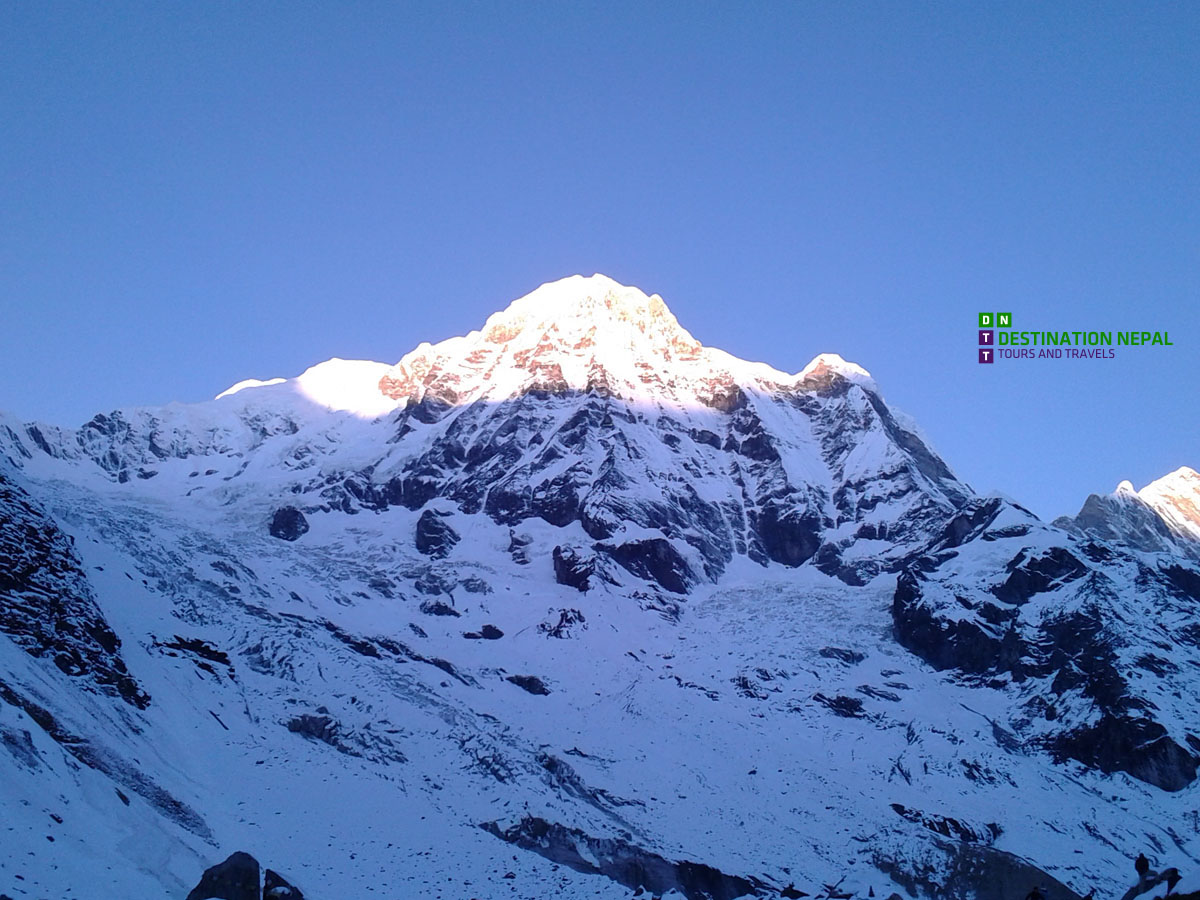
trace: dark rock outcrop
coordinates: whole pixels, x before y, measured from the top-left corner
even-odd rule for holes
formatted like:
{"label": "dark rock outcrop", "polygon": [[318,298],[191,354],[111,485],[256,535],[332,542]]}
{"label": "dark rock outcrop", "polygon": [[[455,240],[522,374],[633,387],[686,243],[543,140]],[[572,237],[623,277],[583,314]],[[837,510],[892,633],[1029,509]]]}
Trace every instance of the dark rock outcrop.
{"label": "dark rock outcrop", "polygon": [[1087,574],[1089,570],[1083,563],[1063,547],[1053,547],[1041,555],[1029,558],[1022,552],[1006,566],[1009,576],[1003,583],[994,587],[991,592],[1003,602],[1014,605],[1026,603],[1036,594],[1048,591]]}
{"label": "dark rock outcrop", "polygon": [[576,609],[559,609],[557,619],[552,618],[538,624],[538,632],[554,638],[563,639],[571,638],[576,630],[583,630],[587,628],[586,619],[583,613]]}
{"label": "dark rock outcrop", "polygon": [[530,675],[518,675],[507,676],[505,680],[525,690],[531,694],[545,696],[550,694],[550,690],[541,679],[536,676]]}
{"label": "dark rock outcrop", "polygon": [[287,726],[289,731],[336,747],[340,745],[338,738],[340,727],[337,721],[328,715],[320,714],[303,714],[288,721]]}
{"label": "dark rock outcrop", "polygon": [[873,864],[907,890],[908,895],[951,898],[970,897],[974,900],[1008,900],[1025,897],[1033,886],[1042,886],[1047,900],[1082,900],[1079,894],[1028,860],[981,843],[948,840],[934,836],[933,847],[945,859],[943,864],[931,865],[928,855],[921,853],[920,858],[908,859],[893,855],[876,854]]}
{"label": "dark rock outcrop", "polygon": [[508,550],[514,562],[520,565],[528,565],[531,561],[529,548],[533,541],[532,535],[524,534],[519,534],[514,531],[510,530],[510,541]]}
{"label": "dark rock outcrop", "polygon": [[927,813],[906,807],[898,803],[891,803],[891,807],[900,817],[940,835],[960,841],[991,845],[1001,833],[1000,825],[990,823],[984,826],[975,826],[954,818]]}
{"label": "dark rock outcrop", "polygon": [[823,647],[818,651],[820,656],[826,658],[835,659],[848,665],[852,665],[862,662],[865,658],[864,654],[850,649],[834,647]]}
{"label": "dark rock outcrop", "polygon": [[224,861],[207,869],[198,884],[187,896],[186,900],[305,900],[302,891],[277,872],[268,868],[260,883],[260,865],[257,859],[248,853],[239,851],[232,854]]}
{"label": "dark rock outcrop", "polygon": [[467,639],[476,640],[497,640],[503,637],[503,631],[495,626],[486,623],[479,632],[464,632],[463,637]]}
{"label": "dark rock outcrop", "polygon": [[820,517],[804,510],[787,509],[774,504],[763,508],[757,519],[757,530],[766,554],[772,560],[794,568],[809,560],[817,551],[821,544],[822,523]]}
{"label": "dark rock outcrop", "polygon": [[813,700],[827,708],[839,716],[847,718],[858,718],[864,715],[863,703],[860,699],[843,695],[838,695],[831,697],[819,692],[813,695]]}
{"label": "dark rock outcrop", "polygon": [[1074,759],[1106,773],[1123,771],[1140,780],[1172,792],[1184,789],[1196,779],[1198,764],[1197,757],[1169,737],[1167,730],[1158,722],[1136,715],[1106,713],[1093,725],[1082,727],[1058,736],[1049,742],[1050,748],[1062,759]]}
{"label": "dark rock outcrop", "polygon": [[[987,621],[981,623],[969,618],[950,619],[939,614],[938,608],[923,601],[923,590],[926,579],[915,567],[902,573],[897,582],[892,611],[895,634],[901,644],[938,669],[957,669],[964,672],[978,674],[990,671],[1011,671],[1019,665],[1023,646],[1015,632],[988,627]],[[992,615],[985,609],[982,616],[986,619],[995,619],[998,626],[1011,618],[997,607]]]}
{"label": "dark rock outcrop", "polygon": [[289,882],[281,875],[270,869],[266,869],[264,877],[263,890],[263,900],[304,900],[304,895],[300,890]]}
{"label": "dark rock outcrop", "polygon": [[288,541],[295,541],[309,531],[309,524],[302,511],[292,506],[286,506],[279,509],[274,513],[269,529],[270,534],[277,538]]}
{"label": "dark rock outcrop", "polygon": [[198,885],[188,894],[186,900],[261,900],[260,885],[260,867],[258,862],[252,855],[239,851],[232,854],[224,861],[207,869],[204,873]]}
{"label": "dark rock outcrop", "polygon": [[691,900],[728,900],[767,893],[769,886],[759,878],[730,875],[703,863],[670,860],[619,838],[595,838],[579,830],[552,823],[538,817],[528,816],[506,829],[495,822],[482,823],[483,829],[507,842],[583,873],[602,875],[632,890],[644,889],[658,896],[674,890]]}
{"label": "dark rock outcrop", "polygon": [[0,472],[0,631],[32,656],[51,660],[60,671],[143,710],[151,699],[130,674],[121,653],[121,641],[102,615],[72,538],[63,532],[50,514],[14,481]]}
{"label": "dark rock outcrop", "polygon": [[421,514],[416,525],[415,544],[418,551],[425,555],[435,559],[443,559],[461,539],[459,533],[445,520],[446,514],[427,509]]}
{"label": "dark rock outcrop", "polygon": [[451,606],[441,601],[433,600],[421,602],[419,608],[421,612],[427,615],[453,617],[459,617],[462,615],[458,611]]}
{"label": "dark rock outcrop", "polygon": [[595,570],[595,561],[593,557],[584,557],[577,549],[567,546],[556,546],[552,552],[552,558],[556,582],[573,587],[580,591],[587,591],[590,586],[590,580]]}
{"label": "dark rock outcrop", "polygon": [[655,582],[667,590],[682,594],[686,593],[697,580],[695,574],[687,562],[671,542],[663,538],[651,538],[642,540],[627,542],[612,548],[604,548],[617,563],[638,577]]}

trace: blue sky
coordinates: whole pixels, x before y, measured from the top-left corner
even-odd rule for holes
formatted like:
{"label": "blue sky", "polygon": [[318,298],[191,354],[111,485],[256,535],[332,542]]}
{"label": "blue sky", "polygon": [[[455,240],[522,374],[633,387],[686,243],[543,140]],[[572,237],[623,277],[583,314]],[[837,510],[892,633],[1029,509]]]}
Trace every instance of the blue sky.
{"label": "blue sky", "polygon": [[[872,371],[889,401],[914,416],[955,471],[979,490],[1003,490],[1045,517],[1076,510],[1086,496],[1128,478],[1139,486],[1181,465],[1200,466],[1195,394],[1200,378],[1200,5],[1072,3],[410,3],[4,4],[0,24],[0,409],[67,425],[120,406],[204,400],[242,378],[293,375],[329,356],[395,361],[415,345],[475,329],[489,313],[548,279],[598,271],[662,296],[700,341],[795,372],[819,352],[837,352]],[[1168,330],[1173,348],[1119,348],[1116,360],[975,362],[975,315],[982,310],[1011,311],[1019,328]]]}

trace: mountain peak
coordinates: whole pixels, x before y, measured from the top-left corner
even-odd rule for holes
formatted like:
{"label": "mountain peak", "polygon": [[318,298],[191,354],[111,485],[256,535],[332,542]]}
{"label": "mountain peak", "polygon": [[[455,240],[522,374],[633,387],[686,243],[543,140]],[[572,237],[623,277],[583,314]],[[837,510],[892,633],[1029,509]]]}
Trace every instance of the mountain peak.
{"label": "mountain peak", "polygon": [[1157,493],[1164,493],[1168,492],[1185,494],[1200,491],[1200,473],[1188,466],[1182,466],[1146,486],[1142,491],[1153,491]]}
{"label": "mountain peak", "polygon": [[481,329],[433,344],[424,341],[395,364],[335,358],[312,367],[297,377],[240,381],[217,396],[217,401],[265,404],[293,395],[333,411],[345,411],[364,418],[375,418],[409,402],[433,401],[456,406],[481,400],[498,402],[532,392],[591,392],[636,402],[691,408],[732,409],[746,389],[764,394],[825,391],[844,381],[877,391],[869,372],[835,353],[821,353],[795,375],[700,344],[678,321],[662,298],[598,273],[589,276],[575,275],[544,284],[488,317]]}
{"label": "mountain peak", "polygon": [[573,336],[586,344],[604,343],[630,350],[662,351],[670,355],[698,353],[700,345],[679,323],[659,294],[648,295],[637,288],[624,285],[605,275],[595,274],[589,277],[577,275],[546,283],[488,318],[482,330],[483,340],[493,343],[507,343],[524,332],[536,332],[539,336],[556,331],[564,337]]}
{"label": "mountain peak", "polygon": [[533,291],[511,302],[505,310],[494,315],[500,317],[516,315],[546,318],[569,317],[607,311],[617,316],[632,313],[650,314],[651,308],[657,314],[666,311],[666,306],[659,294],[648,295],[636,287],[625,285],[606,275],[597,273],[590,276],[574,275],[544,283]]}
{"label": "mountain peak", "polygon": [[221,400],[253,388],[253,400],[293,393],[326,408],[373,418],[406,403],[430,399],[450,406],[482,400],[496,402],[536,391],[599,393],[634,402],[663,403],[677,407],[730,409],[745,389],[765,393],[826,390],[842,381],[876,389],[868,371],[834,353],[822,353],[794,375],[702,345],[678,321],[660,295],[646,293],[599,273],[589,276],[575,275],[546,283],[488,317],[481,329],[434,344],[423,342],[393,366],[381,363],[333,359],[313,367],[296,378],[242,381],[217,396]]}
{"label": "mountain peak", "polygon": [[866,371],[834,354],[823,354],[798,375],[790,375],[764,364],[742,360],[718,349],[705,347],[683,328],[658,294],[648,294],[599,273],[588,277],[577,275],[544,284],[488,318],[480,330],[433,345],[421,344],[381,378],[379,388],[389,399],[422,401],[425,397],[456,405],[482,399],[498,401],[532,391],[587,391],[605,393],[627,400],[691,407],[728,408],[743,387],[768,393],[784,390],[818,390],[839,377],[858,383],[871,384]]}

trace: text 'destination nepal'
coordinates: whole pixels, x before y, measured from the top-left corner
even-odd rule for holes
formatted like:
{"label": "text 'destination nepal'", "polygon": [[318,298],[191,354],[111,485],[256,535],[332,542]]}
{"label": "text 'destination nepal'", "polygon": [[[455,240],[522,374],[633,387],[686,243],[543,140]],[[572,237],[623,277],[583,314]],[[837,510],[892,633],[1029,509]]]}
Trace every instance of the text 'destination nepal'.
{"label": "text 'destination nepal'", "polygon": [[1114,359],[1117,354],[1116,347],[1174,346],[1167,331],[1115,331],[1085,330],[1079,331],[1057,330],[1013,331],[1011,312],[980,312],[978,316],[978,363],[990,364],[999,359]]}

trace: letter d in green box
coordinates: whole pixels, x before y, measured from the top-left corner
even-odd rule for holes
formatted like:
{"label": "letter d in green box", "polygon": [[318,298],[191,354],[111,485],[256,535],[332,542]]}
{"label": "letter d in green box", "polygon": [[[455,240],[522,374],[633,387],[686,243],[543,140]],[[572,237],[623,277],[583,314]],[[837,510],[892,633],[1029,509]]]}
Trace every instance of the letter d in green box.
{"label": "letter d in green box", "polygon": [[978,322],[979,328],[993,328],[995,321],[994,314],[990,312],[982,312],[978,314]]}

